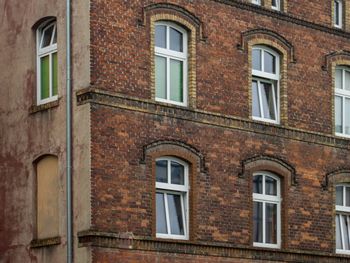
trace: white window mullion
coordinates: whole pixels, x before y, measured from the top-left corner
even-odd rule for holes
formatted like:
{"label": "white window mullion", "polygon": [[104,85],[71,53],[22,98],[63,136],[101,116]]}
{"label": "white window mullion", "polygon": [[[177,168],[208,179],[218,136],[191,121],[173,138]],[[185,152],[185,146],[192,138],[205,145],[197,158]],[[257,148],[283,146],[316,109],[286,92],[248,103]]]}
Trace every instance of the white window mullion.
{"label": "white window mullion", "polygon": [[166,100],[170,100],[171,96],[170,95],[170,58],[168,57],[166,58],[167,62],[167,66],[165,67],[167,67],[166,71],[167,77],[167,94],[166,98],[167,96]]}
{"label": "white window mullion", "polygon": [[49,56],[49,97],[52,97],[53,96],[52,85],[52,53],[50,53]]}
{"label": "white window mullion", "polygon": [[346,100],[344,96],[342,96],[342,134],[345,134],[345,100]]}
{"label": "white window mullion", "polygon": [[263,219],[263,223],[262,221],[263,227],[263,242],[265,245],[266,241],[266,202],[262,202],[263,206],[263,214],[262,212]]}
{"label": "white window mullion", "polygon": [[169,213],[168,202],[167,193],[164,192],[164,199],[165,209],[167,229],[167,234],[171,234],[170,222]]}

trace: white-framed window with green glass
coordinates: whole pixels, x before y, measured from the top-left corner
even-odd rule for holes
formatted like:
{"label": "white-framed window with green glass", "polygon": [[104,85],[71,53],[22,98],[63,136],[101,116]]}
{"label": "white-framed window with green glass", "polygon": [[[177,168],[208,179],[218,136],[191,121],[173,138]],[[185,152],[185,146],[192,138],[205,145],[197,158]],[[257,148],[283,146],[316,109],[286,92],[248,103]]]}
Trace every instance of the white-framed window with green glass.
{"label": "white-framed window with green glass", "polygon": [[58,81],[57,77],[58,73],[57,48],[57,25],[56,21],[49,21],[51,22],[46,22],[39,27],[37,31],[37,103],[38,105],[47,103],[53,101],[57,100],[58,96]]}
{"label": "white-framed window with green glass", "polygon": [[335,70],[335,99],[334,103],[335,105],[334,109],[335,119],[335,135],[345,137],[350,137],[350,67],[344,66],[337,66]]}
{"label": "white-framed window with green glass", "polygon": [[154,58],[155,62],[155,100],[157,101],[169,103],[181,106],[188,106],[188,35],[186,30],[174,23],[165,21],[160,21],[155,23],[155,51],[154,49],[155,54]]}

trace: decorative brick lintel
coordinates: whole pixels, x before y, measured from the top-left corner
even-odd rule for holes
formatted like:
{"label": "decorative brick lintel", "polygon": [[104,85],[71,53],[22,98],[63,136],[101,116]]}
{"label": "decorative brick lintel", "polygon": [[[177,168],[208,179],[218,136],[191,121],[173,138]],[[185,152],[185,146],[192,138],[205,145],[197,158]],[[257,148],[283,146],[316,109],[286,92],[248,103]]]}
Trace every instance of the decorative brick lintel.
{"label": "decorative brick lintel", "polygon": [[39,239],[35,239],[31,241],[30,246],[32,248],[38,248],[52,246],[61,244],[61,238],[59,237],[52,237],[54,238]]}
{"label": "decorative brick lintel", "polygon": [[211,0],[217,2],[238,8],[244,10],[251,11],[263,15],[274,18],[291,23],[309,28],[330,34],[335,35],[346,38],[350,38],[350,33],[338,28],[330,27],[315,23],[305,20],[285,12],[278,11],[272,10],[268,8],[240,0]]}
{"label": "decorative brick lintel", "polygon": [[158,240],[141,237],[134,237],[131,235],[126,235],[126,236],[114,233],[110,233],[95,231],[86,231],[78,233],[79,245],[81,247],[91,247],[112,248],[134,250],[153,251],[167,253],[173,253],[197,255],[214,256],[260,260],[273,260],[287,262],[317,262],[321,263],[338,262],[349,262],[349,256],[338,255],[329,253],[325,253],[318,251],[306,251],[282,249],[282,250],[245,247],[236,246],[228,243],[194,242],[166,240]]}
{"label": "decorative brick lintel", "polygon": [[291,128],[273,124],[257,122],[257,121],[202,111],[156,102],[149,100],[143,100],[100,90],[94,87],[78,91],[77,96],[78,105],[89,103],[97,104],[107,106],[157,115],[181,119],[203,124],[216,126],[231,129],[235,129],[267,135],[322,145],[345,149],[350,149],[350,139],[342,138],[321,133],[307,131],[299,129]]}

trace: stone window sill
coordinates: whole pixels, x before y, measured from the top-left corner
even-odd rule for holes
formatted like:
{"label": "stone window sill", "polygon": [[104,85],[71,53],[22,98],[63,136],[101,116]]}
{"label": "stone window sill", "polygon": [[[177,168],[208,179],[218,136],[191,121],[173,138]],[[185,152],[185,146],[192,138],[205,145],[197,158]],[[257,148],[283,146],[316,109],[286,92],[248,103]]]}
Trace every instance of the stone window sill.
{"label": "stone window sill", "polygon": [[29,110],[29,113],[32,114],[39,112],[48,110],[49,109],[54,108],[59,106],[59,100],[61,99],[59,99],[57,100],[43,104],[39,105],[32,105]]}
{"label": "stone window sill", "polygon": [[61,244],[61,237],[57,236],[59,237],[48,238],[42,239],[33,239],[30,244],[31,249],[32,248],[36,248],[47,247]]}

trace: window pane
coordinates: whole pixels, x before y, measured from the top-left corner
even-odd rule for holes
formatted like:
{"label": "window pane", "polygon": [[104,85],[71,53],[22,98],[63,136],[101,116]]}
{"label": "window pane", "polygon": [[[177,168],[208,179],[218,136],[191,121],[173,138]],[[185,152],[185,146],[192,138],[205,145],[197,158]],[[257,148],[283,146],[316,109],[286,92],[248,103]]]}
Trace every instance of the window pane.
{"label": "window pane", "polygon": [[343,204],[343,186],[337,186],[336,189],[336,205],[338,205],[342,206]]}
{"label": "window pane", "polygon": [[336,217],[336,248],[338,249],[342,249],[341,233],[340,228],[340,215],[337,214]]}
{"label": "window pane", "polygon": [[350,99],[346,98],[345,100],[344,111],[345,116],[344,117],[344,130],[345,134],[346,134],[350,135]]}
{"label": "window pane", "polygon": [[40,74],[41,80],[41,94],[40,98],[43,99],[47,98],[51,95],[49,94],[50,82],[50,78],[49,74],[50,70],[50,61],[49,56],[45,56],[40,59],[40,64],[41,70]]}
{"label": "window pane", "polygon": [[340,18],[339,20],[340,15],[339,17],[340,13],[339,15],[340,9],[339,3],[338,1],[334,1],[334,10],[335,8],[334,13],[335,11],[334,17],[335,21],[335,25],[340,25]]}
{"label": "window pane", "polygon": [[258,85],[257,81],[253,81],[252,84],[252,102],[252,106],[253,116],[257,117],[261,117],[261,115],[259,101]]}
{"label": "window pane", "polygon": [[167,90],[166,85],[167,87],[166,67],[167,69],[166,62],[166,58],[158,56],[156,56],[155,59],[155,75],[156,93],[156,97],[159,98],[166,99],[167,97]]}
{"label": "window pane", "polygon": [[176,162],[171,161],[171,183],[174,184],[184,185],[184,166]]}
{"label": "window pane", "polygon": [[166,26],[161,25],[157,25],[155,29],[155,46],[163,48],[166,48]]}
{"label": "window pane", "polygon": [[273,74],[276,73],[276,64],[275,60],[276,60],[275,56],[274,56],[268,52],[265,51],[264,54],[264,72],[273,73]]}
{"label": "window pane", "polygon": [[266,243],[275,244],[277,243],[277,204],[266,203]]}
{"label": "window pane", "polygon": [[43,39],[41,47],[43,48],[49,46],[51,43],[52,35],[54,27],[53,25],[52,25],[43,32],[44,36],[43,34]]}
{"label": "window pane", "polygon": [[165,211],[164,194],[162,193],[156,193],[156,229],[157,233],[162,233],[167,234],[166,216]]}
{"label": "window pane", "polygon": [[335,97],[335,129],[337,133],[341,133],[343,132],[342,121],[342,97],[336,96]]}
{"label": "window pane", "polygon": [[349,226],[348,223],[349,223],[347,219],[347,216],[343,215],[341,215],[341,221],[343,233],[342,232],[344,239],[343,249],[348,250],[349,250],[349,239],[348,230]]}
{"label": "window pane", "polygon": [[253,182],[253,192],[255,193],[262,194],[262,180],[263,176],[261,175],[256,175],[255,177],[254,175]]}
{"label": "window pane", "polygon": [[349,208],[350,204],[350,187],[345,187],[346,191],[346,206],[348,206]]}
{"label": "window pane", "polygon": [[265,191],[267,195],[272,195],[276,196],[277,194],[277,180],[273,179],[272,177],[266,176],[265,179]]}
{"label": "window pane", "polygon": [[53,53],[52,56],[52,95],[57,95],[58,86],[57,77],[58,73],[57,60],[57,53]]}
{"label": "window pane", "polygon": [[156,162],[156,180],[157,182],[168,183],[168,172],[167,165],[168,161],[164,160],[161,160]]}
{"label": "window pane", "polygon": [[180,235],[184,235],[184,229],[183,218],[181,200],[181,196],[179,195],[169,194],[167,195],[168,199],[168,204],[169,214],[170,224],[171,234]]}
{"label": "window pane", "polygon": [[252,56],[253,62],[252,61],[253,66],[253,69],[256,70],[260,70],[260,71],[262,70],[261,65],[261,50],[259,49],[253,49],[253,53],[252,51],[253,57]]}
{"label": "window pane", "polygon": [[253,209],[253,222],[254,228],[253,230],[254,242],[257,242],[262,243],[263,241],[263,222],[262,218],[263,208],[263,203],[259,202],[254,202]]}
{"label": "window pane", "polygon": [[342,70],[340,69],[336,69],[335,83],[335,87],[338,89],[342,89]]}
{"label": "window pane", "polygon": [[178,102],[183,102],[183,62],[181,61],[171,59],[170,62],[170,100]]}
{"label": "window pane", "polygon": [[182,52],[183,52],[183,34],[177,30],[173,28],[170,28],[170,49],[175,51]]}
{"label": "window pane", "polygon": [[57,26],[56,26],[54,34],[53,43],[54,44],[58,43],[57,42]]}
{"label": "window pane", "polygon": [[277,7],[277,0],[272,0],[272,5],[273,7]]}
{"label": "window pane", "polygon": [[272,89],[272,84],[270,83],[265,83],[261,82],[261,98],[263,109],[263,117],[269,119],[275,120],[276,118],[274,105],[274,101]]}
{"label": "window pane", "polygon": [[348,71],[344,71],[345,73],[345,78],[344,89],[350,91],[350,72]]}

